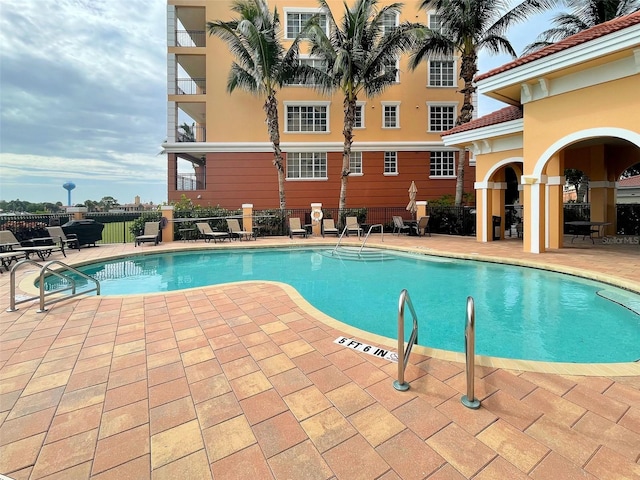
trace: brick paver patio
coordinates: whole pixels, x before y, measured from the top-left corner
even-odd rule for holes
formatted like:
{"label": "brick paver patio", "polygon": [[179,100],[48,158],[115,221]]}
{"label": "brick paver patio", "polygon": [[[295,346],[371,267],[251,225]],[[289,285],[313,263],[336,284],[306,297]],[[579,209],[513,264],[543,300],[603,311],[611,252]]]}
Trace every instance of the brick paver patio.
{"label": "brick paver patio", "polygon": [[[274,283],[248,282],[142,296],[88,297],[57,303],[45,313],[37,313],[37,304],[20,304],[18,312],[4,312],[9,303],[9,273],[0,274],[0,291],[4,300],[0,317],[0,474],[13,479],[255,479],[529,479],[640,479],[640,364],[556,374],[553,364],[534,371],[518,367],[477,366],[476,395],[483,403],[479,410],[466,409],[459,400],[466,391],[464,363],[422,351],[412,354],[406,377],[412,388],[402,393],[393,388],[397,365],[341,346],[333,340],[352,333],[314,309],[289,286]],[[437,236],[422,238],[385,235],[383,244],[375,237],[369,243],[433,253],[464,252],[464,256],[550,265],[570,271],[586,271],[640,292],[640,248],[631,246],[613,248],[587,243],[539,255],[523,254],[518,240],[479,244],[474,239]],[[176,242],[158,246],[108,245],[69,252],[66,261],[71,263],[123,254],[181,248],[226,248],[230,245]],[[259,239],[241,246],[335,243],[335,239]]]}

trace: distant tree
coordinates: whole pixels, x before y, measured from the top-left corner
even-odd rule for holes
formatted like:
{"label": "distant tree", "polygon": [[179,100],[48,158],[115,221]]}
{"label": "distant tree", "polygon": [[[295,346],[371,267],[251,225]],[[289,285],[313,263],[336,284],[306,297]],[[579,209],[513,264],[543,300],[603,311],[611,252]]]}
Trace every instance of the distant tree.
{"label": "distant tree", "polygon": [[636,12],[640,10],[640,0],[563,0],[564,5],[569,8],[570,13],[564,12],[559,13],[552,17],[553,27],[541,33],[536,40],[525,48],[524,53],[526,55],[587,29],[610,20]]}
{"label": "distant tree", "polygon": [[638,163],[628,168],[622,173],[621,178],[628,178],[633,176],[640,175],[640,163]]}
{"label": "distant tree", "polygon": [[98,203],[98,204],[103,210],[104,211],[109,211],[112,207],[117,206],[119,205],[117,200],[111,196],[104,196]]}
{"label": "distant tree", "polygon": [[575,190],[576,194],[576,202],[580,203],[584,202],[585,197],[588,190],[589,180],[583,171],[576,169],[565,169],[564,174],[567,183],[573,186]]}
{"label": "distant tree", "polygon": [[195,122],[191,126],[184,122],[179,128],[179,135],[177,141],[180,142],[196,142],[195,133]]}
{"label": "distant tree", "polygon": [[84,205],[87,209],[88,211],[92,212],[97,211],[99,206],[99,202],[91,200],[85,200]]}
{"label": "distant tree", "polygon": [[[460,56],[460,77],[465,84],[460,91],[463,95],[462,107],[455,124],[462,125],[472,120],[474,107],[472,101],[476,88],[473,80],[478,70],[478,55],[482,50],[493,54],[504,53],[516,58],[516,52],[505,35],[510,26],[527,21],[532,14],[544,11],[553,6],[556,0],[523,0],[515,5],[511,10],[505,10],[509,3],[499,0],[422,0],[421,8],[433,11],[440,24],[434,28],[427,28],[412,57],[410,68],[415,69],[427,58],[442,56],[447,57]],[[465,155],[461,154],[458,161],[455,205],[461,205],[463,198]]]}

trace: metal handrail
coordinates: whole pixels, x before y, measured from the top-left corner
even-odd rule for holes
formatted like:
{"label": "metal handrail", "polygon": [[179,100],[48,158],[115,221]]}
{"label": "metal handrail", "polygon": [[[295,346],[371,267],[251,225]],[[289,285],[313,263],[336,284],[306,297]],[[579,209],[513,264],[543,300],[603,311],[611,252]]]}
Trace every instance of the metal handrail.
{"label": "metal handrail", "polygon": [[334,248],[331,254],[334,255],[339,247],[341,242],[347,231],[348,226],[347,228],[346,224],[343,230],[340,235],[335,247]]}
{"label": "metal handrail", "polygon": [[461,397],[461,403],[465,406],[472,409],[478,409],[480,406],[480,401],[474,398],[474,380],[475,358],[475,317],[474,300],[470,295],[467,299],[465,338],[466,372],[467,390],[467,394]]}
{"label": "metal handrail", "polygon": [[383,236],[384,238],[384,228],[383,224],[375,224],[370,226],[368,231],[362,244],[358,252],[359,257],[369,237],[371,232],[374,227],[381,227],[381,241],[384,241]]}
{"label": "metal handrail", "polygon": [[[404,374],[413,345],[418,342],[418,324],[417,317],[408,292],[406,289],[403,289],[399,297],[398,318],[398,379],[392,383],[396,390],[405,391],[409,389],[409,384],[405,383],[404,378]],[[404,335],[404,314],[405,304],[408,305],[413,318],[413,329],[405,350]]]}
{"label": "metal handrail", "polygon": [[[58,260],[53,260],[41,265],[37,262],[29,259],[25,259],[15,264],[12,268],[10,274],[10,306],[6,312],[12,312],[17,310],[16,305],[37,299],[40,300],[38,314],[47,311],[45,306],[64,300],[95,291],[97,295],[100,295],[100,284],[98,280]],[[39,295],[22,299],[17,302],[15,293],[16,289],[16,271],[23,266],[29,264],[40,267],[39,282]],[[76,292],[76,281],[71,277],[60,272],[49,268],[55,264],[59,265],[85,279],[94,282],[96,286],[87,290],[80,292]],[[70,283],[72,285],[53,290],[49,292],[45,292],[44,287],[45,274],[46,272]],[[67,291],[72,290],[73,293],[45,302],[45,297]]]}

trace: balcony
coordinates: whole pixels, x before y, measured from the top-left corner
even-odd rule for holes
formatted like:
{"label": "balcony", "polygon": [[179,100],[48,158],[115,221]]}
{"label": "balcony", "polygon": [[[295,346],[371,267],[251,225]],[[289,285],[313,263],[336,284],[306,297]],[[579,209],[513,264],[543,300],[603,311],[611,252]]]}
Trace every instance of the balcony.
{"label": "balcony", "polygon": [[175,33],[175,45],[178,47],[206,47],[206,35],[205,31],[199,30],[177,30]]}
{"label": "balcony", "polygon": [[206,94],[206,78],[178,78],[176,81],[176,94],[181,95],[202,95]]}
{"label": "balcony", "polygon": [[191,126],[187,128],[181,126],[176,129],[176,135],[175,137],[177,142],[206,142],[206,126]]}

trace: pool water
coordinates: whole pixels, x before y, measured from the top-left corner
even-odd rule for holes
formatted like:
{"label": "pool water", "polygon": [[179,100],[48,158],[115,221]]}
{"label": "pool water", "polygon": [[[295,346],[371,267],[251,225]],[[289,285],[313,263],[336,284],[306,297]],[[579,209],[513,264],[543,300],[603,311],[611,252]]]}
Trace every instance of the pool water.
{"label": "pool water", "polygon": [[[358,328],[392,338],[397,338],[398,297],[402,289],[408,290],[419,320],[419,344],[435,348],[460,352],[464,352],[464,334],[467,296],[473,296],[475,303],[476,333],[476,353],[489,356],[544,361],[591,363],[630,362],[640,359],[640,315],[611,299],[627,305],[639,305],[640,296],[617,288],[572,276],[528,268],[473,261],[418,255],[380,253],[372,260],[356,261],[334,256],[327,249],[239,249],[229,250],[179,252],[130,257],[79,268],[100,281],[102,295],[161,292],[244,280],[263,280],[284,282],[294,287],[311,304],[331,317]],[[408,330],[412,316],[406,313]]]}

